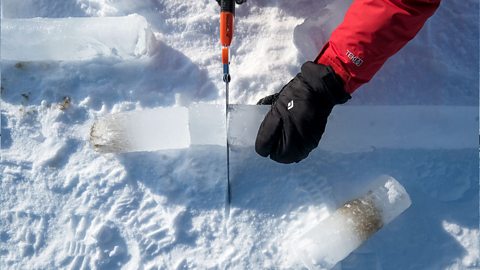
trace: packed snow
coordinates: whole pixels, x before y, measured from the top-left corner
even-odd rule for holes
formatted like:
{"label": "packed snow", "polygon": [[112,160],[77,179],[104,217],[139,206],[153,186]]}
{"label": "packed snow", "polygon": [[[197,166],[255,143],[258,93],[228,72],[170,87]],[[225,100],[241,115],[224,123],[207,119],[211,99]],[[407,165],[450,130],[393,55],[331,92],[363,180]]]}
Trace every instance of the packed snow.
{"label": "packed snow", "polygon": [[[218,6],[215,1],[51,0],[3,0],[1,4],[2,24],[0,202],[0,269],[300,269],[304,266],[295,254],[301,236],[322,222],[346,202],[359,197],[378,175],[392,175],[407,191],[413,204],[336,266],[337,270],[364,269],[480,269],[478,114],[479,94],[479,4],[477,0],[445,1],[415,39],[389,61],[371,82],[358,90],[347,104],[335,110],[329,123],[332,132],[346,126],[356,131],[352,134],[324,134],[339,147],[319,148],[305,161],[291,165],[278,164],[256,155],[251,146],[231,146],[232,205],[229,217],[225,215],[226,177],[226,150],[224,145],[193,145],[183,149],[117,154],[99,154],[89,142],[90,128],[94,121],[114,113],[186,106],[198,103],[224,105],[225,96],[218,40]],[[302,62],[314,58],[352,1],[320,0],[316,1],[254,0],[237,7],[235,35],[231,52],[230,103],[253,104],[260,98],[277,91],[297,73]],[[341,111],[364,110],[357,117],[372,117],[371,122],[348,119]],[[356,147],[355,138],[370,141],[371,147]],[[401,135],[402,129],[419,133],[408,139]],[[59,36],[51,33],[58,30],[66,34]],[[72,50],[71,44],[85,44]],[[251,141],[251,136],[236,139]],[[398,194],[389,193],[391,200]]]}

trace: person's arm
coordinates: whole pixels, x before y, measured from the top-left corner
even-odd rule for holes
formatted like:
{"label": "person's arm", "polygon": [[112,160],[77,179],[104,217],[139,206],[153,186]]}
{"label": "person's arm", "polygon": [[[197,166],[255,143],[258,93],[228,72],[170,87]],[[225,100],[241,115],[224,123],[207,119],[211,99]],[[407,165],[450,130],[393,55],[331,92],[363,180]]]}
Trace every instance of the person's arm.
{"label": "person's arm", "polygon": [[342,23],[335,29],[327,43],[316,59],[316,63],[331,66],[344,82],[346,91],[351,94],[360,86],[369,81],[388,59],[397,52],[418,33],[428,18],[433,14],[440,4],[440,0],[355,0],[348,10]]}
{"label": "person's arm", "polygon": [[440,0],[354,0],[346,14],[344,20],[335,30],[315,61],[305,63],[298,74],[279,93],[260,100],[258,104],[268,104],[272,105],[261,125],[258,132],[255,145],[255,151],[260,155],[282,163],[298,162],[307,157],[312,150],[317,147],[326,126],[328,116],[335,105],[345,103],[359,86],[369,81],[385,62],[391,56],[399,50],[418,33],[426,21],[439,6]]}

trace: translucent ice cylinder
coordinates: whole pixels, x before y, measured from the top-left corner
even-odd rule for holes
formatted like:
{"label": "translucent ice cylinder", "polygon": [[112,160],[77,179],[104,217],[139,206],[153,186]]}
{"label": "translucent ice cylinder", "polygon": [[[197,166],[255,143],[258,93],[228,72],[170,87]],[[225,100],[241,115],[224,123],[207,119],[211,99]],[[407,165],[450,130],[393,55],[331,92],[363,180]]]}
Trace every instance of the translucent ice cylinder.
{"label": "translucent ice cylinder", "polygon": [[145,18],[139,15],[134,14],[129,16],[117,17],[88,17],[66,18],[42,18],[20,19],[2,19],[1,28],[1,57],[6,60],[27,61],[63,61],[86,60],[101,56],[106,57],[136,58],[147,54],[149,44],[153,37],[153,33]]}
{"label": "translucent ice cylinder", "polygon": [[298,245],[295,250],[298,258],[302,261],[304,265],[310,269],[331,269],[339,262],[345,258],[353,251],[357,248],[367,239],[381,228],[390,222],[407,209],[411,204],[410,198],[403,186],[392,177],[388,176],[381,176],[364,196],[347,202],[330,216],[318,224],[299,238]]}

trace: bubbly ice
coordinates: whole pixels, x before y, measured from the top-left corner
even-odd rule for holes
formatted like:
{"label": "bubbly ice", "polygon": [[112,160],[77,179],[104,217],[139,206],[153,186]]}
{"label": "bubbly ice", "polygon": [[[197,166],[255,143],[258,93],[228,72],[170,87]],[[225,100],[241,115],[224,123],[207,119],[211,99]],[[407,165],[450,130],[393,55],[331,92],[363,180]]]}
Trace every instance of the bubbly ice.
{"label": "bubbly ice", "polygon": [[2,19],[1,30],[2,35],[1,50],[2,59],[21,61],[64,61],[87,60],[99,57],[119,57],[126,59],[139,57],[148,53],[148,47],[153,34],[145,18],[139,15],[134,14],[121,17],[49,18],[13,19]]}
{"label": "bubbly ice", "polygon": [[173,107],[149,109],[115,114],[97,120],[91,128],[90,139],[92,144],[98,152],[128,152],[151,151],[188,148],[192,145],[216,145],[225,146],[226,143],[225,106],[204,104],[194,104],[188,108],[184,107]]}
{"label": "bubbly ice", "polygon": [[339,262],[345,258],[373,234],[385,225],[390,222],[404,211],[412,204],[409,196],[405,189],[393,177],[387,176],[382,176],[372,182],[372,186],[364,196],[347,202],[329,217],[319,223],[299,238],[298,245],[296,249],[297,257],[310,269],[331,269]]}
{"label": "bubbly ice", "polygon": [[91,129],[90,138],[92,144],[99,152],[123,152],[128,150],[143,151],[167,149],[179,149],[186,148],[190,146],[189,118],[188,109],[184,107],[176,107],[174,108],[159,108],[115,114],[99,120],[95,122]]}

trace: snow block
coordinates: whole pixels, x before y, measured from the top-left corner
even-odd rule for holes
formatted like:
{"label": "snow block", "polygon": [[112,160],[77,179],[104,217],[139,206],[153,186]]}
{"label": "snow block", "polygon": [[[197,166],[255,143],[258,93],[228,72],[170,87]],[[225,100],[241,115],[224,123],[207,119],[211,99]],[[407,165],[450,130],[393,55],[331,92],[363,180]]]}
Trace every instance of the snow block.
{"label": "snow block", "polygon": [[2,37],[1,48],[2,59],[18,61],[68,61],[87,60],[99,57],[119,57],[123,59],[137,58],[147,54],[149,49],[149,44],[153,37],[153,33],[145,18],[136,14],[120,17],[92,17],[58,18],[7,19],[2,19],[1,28]]}

